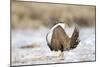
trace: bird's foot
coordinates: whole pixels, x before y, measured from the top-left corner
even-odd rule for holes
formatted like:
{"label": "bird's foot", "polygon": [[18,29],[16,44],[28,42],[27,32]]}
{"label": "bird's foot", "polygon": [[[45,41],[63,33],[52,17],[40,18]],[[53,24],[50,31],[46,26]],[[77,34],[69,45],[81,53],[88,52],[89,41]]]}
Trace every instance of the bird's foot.
{"label": "bird's foot", "polygon": [[61,54],[58,56],[60,60],[64,60],[64,53],[62,51]]}

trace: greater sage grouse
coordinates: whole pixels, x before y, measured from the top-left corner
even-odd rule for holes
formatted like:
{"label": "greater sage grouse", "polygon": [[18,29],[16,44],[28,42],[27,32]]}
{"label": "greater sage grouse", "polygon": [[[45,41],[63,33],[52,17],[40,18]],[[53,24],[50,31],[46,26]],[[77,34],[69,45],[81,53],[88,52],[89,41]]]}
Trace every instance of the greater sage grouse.
{"label": "greater sage grouse", "polygon": [[48,32],[46,37],[47,43],[51,51],[60,51],[61,52],[59,56],[61,57],[62,56],[63,58],[63,51],[68,51],[73,49],[76,48],[80,41],[79,38],[79,30],[77,26],[75,26],[75,28],[71,37],[69,37],[66,33],[64,29],[65,28],[65,24],[63,22],[59,22],[59,23],[52,27],[50,31]]}

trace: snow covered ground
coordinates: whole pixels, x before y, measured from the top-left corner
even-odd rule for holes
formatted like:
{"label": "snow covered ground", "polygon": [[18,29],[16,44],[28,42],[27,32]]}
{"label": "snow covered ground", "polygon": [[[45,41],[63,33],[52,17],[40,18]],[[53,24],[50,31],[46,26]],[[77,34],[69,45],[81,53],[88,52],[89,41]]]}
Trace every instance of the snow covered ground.
{"label": "snow covered ground", "polygon": [[[35,64],[40,64],[53,63],[68,62],[73,62],[88,61],[95,61],[95,29],[93,28],[80,28],[80,39],[81,41],[77,47],[78,48],[73,49],[75,50],[65,51],[64,54],[64,60],[61,60],[55,56],[53,56],[52,52],[50,50],[47,45],[46,40],[46,35],[49,29],[44,27],[42,27],[37,30],[26,30],[18,29],[12,30],[12,52],[11,56],[12,54],[11,62],[12,60],[12,65],[20,65]],[[32,45],[30,44],[36,45],[34,46],[38,45],[37,47],[33,48],[20,48],[23,46],[28,45]],[[71,35],[73,32],[73,28],[68,29],[67,27],[66,30],[66,31],[69,36],[71,36]]]}

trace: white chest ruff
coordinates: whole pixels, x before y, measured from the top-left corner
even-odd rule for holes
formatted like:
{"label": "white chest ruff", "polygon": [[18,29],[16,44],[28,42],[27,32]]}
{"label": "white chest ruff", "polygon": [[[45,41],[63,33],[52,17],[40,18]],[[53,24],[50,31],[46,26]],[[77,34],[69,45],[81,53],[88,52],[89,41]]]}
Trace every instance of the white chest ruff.
{"label": "white chest ruff", "polygon": [[51,42],[53,31],[57,26],[61,26],[64,30],[65,26],[64,23],[59,23],[57,24],[51,28],[52,29],[48,32],[47,39],[48,43],[52,43]]}

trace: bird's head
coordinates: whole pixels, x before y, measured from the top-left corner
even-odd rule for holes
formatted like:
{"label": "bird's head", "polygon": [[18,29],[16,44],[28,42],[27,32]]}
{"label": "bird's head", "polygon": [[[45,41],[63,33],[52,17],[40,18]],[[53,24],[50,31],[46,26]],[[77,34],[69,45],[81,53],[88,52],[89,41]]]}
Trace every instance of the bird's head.
{"label": "bird's head", "polygon": [[65,28],[65,23],[63,22],[59,22],[55,25],[59,26],[60,25],[64,30]]}

